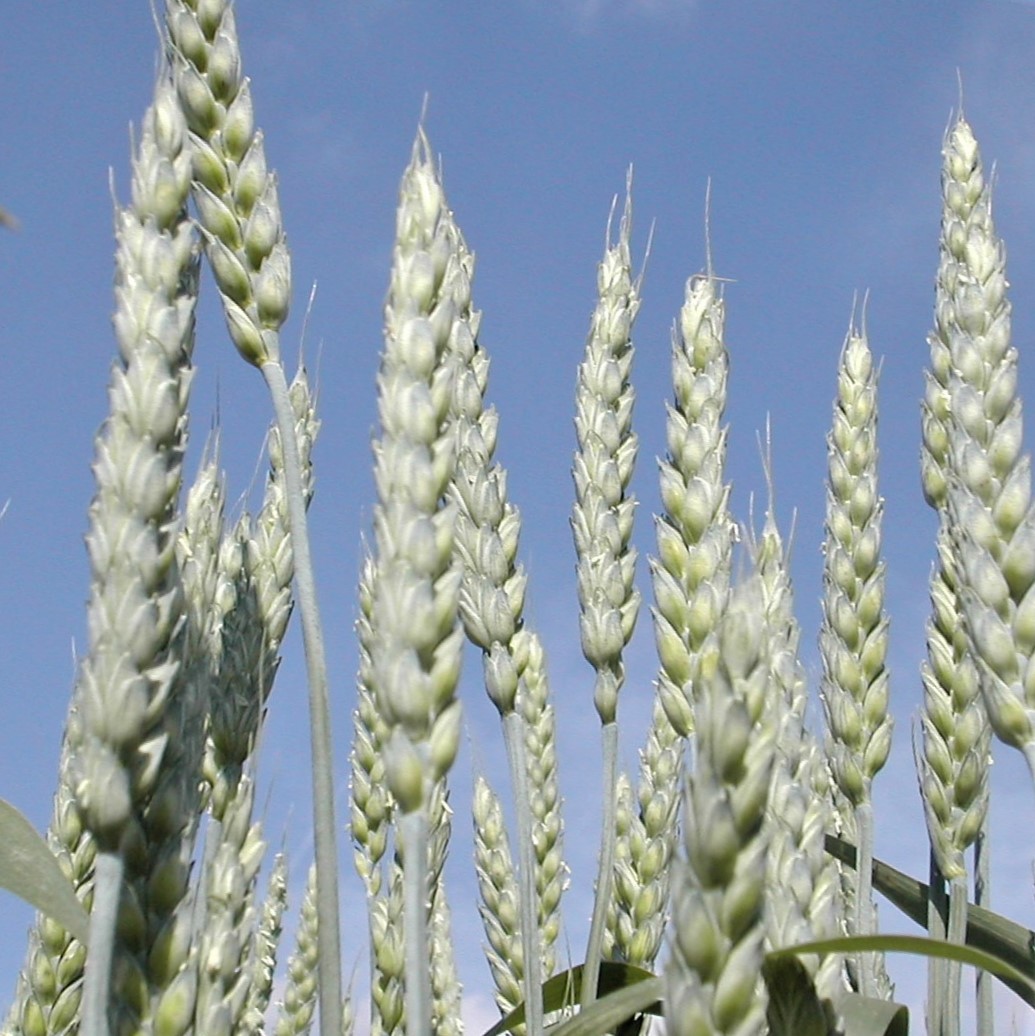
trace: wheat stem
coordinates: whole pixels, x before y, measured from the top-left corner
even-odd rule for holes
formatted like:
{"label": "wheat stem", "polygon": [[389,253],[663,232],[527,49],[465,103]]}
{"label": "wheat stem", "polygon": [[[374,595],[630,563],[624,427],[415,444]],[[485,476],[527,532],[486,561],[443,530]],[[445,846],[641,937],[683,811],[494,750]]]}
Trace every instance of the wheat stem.
{"label": "wheat stem", "polygon": [[121,854],[103,850],[98,853],[95,861],[93,902],[90,915],[89,950],[84,970],[81,1024],[85,1036],[109,1036],[108,1017],[111,973],[114,953],[116,919],[124,869]]}
{"label": "wheat stem", "polygon": [[261,370],[271,395],[284,457],[284,477],[290,529],[295,557],[296,593],[301,616],[308,679],[311,734],[314,825],[318,914],[322,920],[318,930],[320,1019],[321,1036],[340,1036],[342,995],[336,824],[334,805],[333,764],[327,671],[322,628],[316,596],[314,569],[309,542],[305,492],[295,426],[295,417],[283,369],[280,362],[262,363]]}
{"label": "wheat stem", "polygon": [[426,899],[428,846],[428,818],[423,808],[404,813],[399,820],[399,830],[404,867],[403,872],[403,893],[406,971],[405,984],[406,1036],[431,1036],[432,994],[429,964],[428,904]]}

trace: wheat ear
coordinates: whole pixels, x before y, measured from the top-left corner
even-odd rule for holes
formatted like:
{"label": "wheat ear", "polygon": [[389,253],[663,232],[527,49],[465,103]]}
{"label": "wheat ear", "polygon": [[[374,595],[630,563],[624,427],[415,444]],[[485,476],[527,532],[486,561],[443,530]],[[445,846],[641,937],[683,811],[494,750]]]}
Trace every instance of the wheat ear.
{"label": "wheat ear", "polygon": [[520,514],[507,495],[505,470],[494,459],[498,421],[495,409],[484,407],[489,358],[476,339],[481,315],[471,307],[470,286],[474,260],[457,230],[457,261],[447,268],[445,290],[451,292],[457,312],[449,346],[456,377],[452,408],[457,442],[457,468],[449,493],[457,511],[455,548],[463,573],[459,610],[467,636],[482,652],[484,682],[489,697],[500,714],[509,767],[518,829],[518,882],[528,1031],[538,1033],[542,1026],[541,997],[542,972],[538,924],[539,920],[537,866],[529,785],[528,726],[518,704],[518,694],[527,661],[528,638],[523,629],[523,611],[527,577],[516,559],[520,530]]}
{"label": "wheat ear", "polygon": [[594,703],[602,725],[603,771],[603,816],[594,905],[581,989],[583,1006],[595,1000],[607,916],[612,896],[614,861],[618,734],[616,702],[625,676],[622,654],[633,632],[641,598],[634,586],[636,553],[631,541],[636,502],[629,489],[639,442],[631,425],[634,395],[629,379],[634,352],[630,335],[639,306],[639,281],[632,277],[630,254],[631,216],[630,181],[617,240],[612,244],[609,218],[604,258],[597,269],[598,299],[577,380],[575,426],[578,445],[573,467],[576,498],[571,521],[576,551],[582,652],[595,671]]}
{"label": "wheat ear", "polygon": [[672,373],[675,401],[667,406],[668,459],[659,463],[663,514],[656,519],[657,557],[650,560],[655,603],[652,613],[660,662],[657,694],[674,729],[684,738],[693,731],[694,684],[702,650],[713,637],[728,594],[734,527],[728,511],[729,486],[724,480],[726,430],[721,425],[726,403],[728,357],[723,340],[724,308],[717,281],[709,274],[690,277],[672,342]]}
{"label": "wheat ear", "polygon": [[286,906],[288,869],[285,855],[280,851],[274,858],[267,884],[267,891],[252,939],[249,953],[251,972],[241,1024],[239,1031],[243,1036],[260,1036],[265,1030],[265,1015],[271,1001],[277,957],[281,938],[283,917]]}
{"label": "wheat ear", "polygon": [[[513,861],[499,799],[483,776],[478,775],[475,780],[472,802],[475,843],[475,869],[479,891],[479,911],[487,940],[486,957],[495,987],[495,1001],[502,1015],[508,1014],[523,1001],[524,960],[520,932],[520,902]],[[527,1028],[523,1023],[517,1033],[522,1036]]]}
{"label": "wheat ear", "polygon": [[767,829],[765,817],[773,764],[776,732],[764,720],[771,679],[770,636],[765,623],[762,589],[756,576],[735,588],[717,631],[717,644],[696,687],[696,759],[688,790],[684,827],[685,855],[680,855],[673,874],[672,954],[666,970],[665,1024],[675,1036],[709,1033],[755,1034],[764,1031],[765,999],[760,981],[765,923]]}
{"label": "wheat ear", "polygon": [[554,945],[559,935],[561,924],[560,901],[567,886],[568,872],[563,855],[563,824],[557,767],[556,722],[547,674],[545,654],[540,638],[526,629],[523,634],[527,650],[523,651],[526,661],[518,694],[518,708],[524,717],[529,786],[529,801],[532,817],[531,837],[534,849],[542,975],[551,976],[555,968]]}
{"label": "wheat ear", "polygon": [[[1017,390],[1017,352],[1010,344],[1010,305],[1006,295],[1005,252],[992,223],[990,188],[984,177],[978,144],[962,115],[947,134],[943,150],[943,219],[934,331],[930,337],[932,366],[924,431],[932,460],[925,465],[929,481],[941,474],[948,492],[931,502],[944,504],[941,538],[947,541],[942,570],[945,576],[942,596],[962,607],[966,649],[975,662],[986,718],[999,738],[1023,751],[1035,777],[1035,696],[1025,682],[1034,645],[1028,614],[1035,603],[1035,572],[1030,561],[1035,540],[1035,516],[1031,496],[1030,458],[1021,456],[1022,409]],[[969,668],[963,666],[954,675],[959,684],[951,755],[933,735],[925,738],[925,761],[936,763],[940,778],[953,778],[954,762],[970,762],[970,771],[957,774],[959,798],[974,805],[958,818],[967,825],[946,829],[935,849],[935,860],[941,868],[938,850],[972,839],[981,846],[986,782],[987,735],[979,705],[975,708]],[[962,942],[966,928],[967,882],[958,857],[942,852],[950,884],[946,938]],[[959,967],[946,969],[948,986],[935,1000],[935,1020],[949,1036],[958,1031]],[[991,1000],[986,981],[979,985],[979,1027],[984,1034],[992,1031]],[[982,896],[987,884],[987,858],[978,852],[976,862]],[[944,797],[931,803],[951,815],[953,809]],[[943,708],[939,717],[944,730],[954,708]],[[927,765],[927,784],[936,792],[933,767]],[[924,725],[929,736],[939,733],[936,726]]]}
{"label": "wheat ear", "polygon": [[[815,939],[835,938],[841,931],[840,873],[836,862],[825,851],[825,836],[834,823],[828,789],[828,770],[822,749],[805,725],[807,694],[805,671],[799,657],[800,629],[794,615],[789,552],[785,546],[775,518],[769,446],[766,442],[766,469],[770,498],[760,535],[751,534],[750,549],[761,587],[766,627],[770,636],[769,650],[772,692],[767,703],[766,723],[776,732],[776,748],[766,823],[768,828],[766,948],[780,948]],[[845,991],[843,958],[835,954],[799,958],[819,995],[831,1002]]]}
{"label": "wheat ear", "polygon": [[318,878],[315,865],[309,870],[299,917],[295,948],[288,961],[285,987],[273,1036],[305,1036],[310,1030],[317,1000],[319,947],[318,940],[319,919],[316,889]]}
{"label": "wheat ear", "polygon": [[378,504],[375,509],[376,574],[373,580],[371,675],[379,710],[387,723],[383,754],[387,784],[398,807],[401,854],[405,879],[407,1028],[413,1034],[424,1032],[432,1016],[427,932],[428,808],[431,788],[452,767],[460,736],[460,704],[455,697],[464,636],[457,617],[461,573],[454,557],[455,508],[443,501],[455,470],[455,437],[450,412],[455,377],[448,355],[457,309],[447,272],[458,260],[453,226],[424,132],[420,129],[401,185],[391,283],[385,309],[385,340],[378,381],[381,436],[374,444]]}
{"label": "wheat ear", "polygon": [[[834,780],[853,814],[852,823],[857,832],[859,856],[850,929],[855,934],[872,934],[876,929],[871,886],[873,843],[872,781],[887,760],[894,723],[888,709],[889,681],[885,665],[889,625],[884,613],[885,567],[881,557],[883,503],[877,490],[877,376],[865,333],[852,327],[846,337],[841,356],[831,432],[828,436],[828,484],[823,586],[823,618],[819,635],[823,672],[821,692],[829,732],[827,752]],[[868,996],[880,996],[877,959],[868,954],[859,957],[860,992]]]}
{"label": "wheat ear", "polygon": [[[120,896],[144,895],[150,866],[164,866],[169,884],[140,921],[160,925],[183,899],[188,874],[181,835],[196,815],[189,772],[191,747],[173,735],[182,709],[190,708],[186,693],[174,697],[181,660],[184,604],[175,554],[176,504],[181,481],[197,278],[197,248],[185,205],[191,179],[186,131],[166,69],[162,69],[134,159],[133,202],[117,214],[116,333],[121,357],[112,370],[109,416],[97,439],[94,472],[97,485],[86,539],[92,574],[89,608],[89,645],[75,691],[74,796],[85,825],[98,846],[90,939],[84,984],[82,1024],[85,1035],[100,1036],[108,1031],[109,985],[113,946],[122,945],[114,981],[139,982],[149,992],[144,1013],[186,959],[164,962],[161,977],[125,941],[126,925],[116,935],[115,920]],[[161,793],[168,811],[161,830],[142,830],[145,804]],[[146,846],[144,871],[124,872],[125,854],[129,844]],[[120,1009],[134,1014],[138,998],[120,1000]]]}
{"label": "wheat ear", "polygon": [[[3,1031],[11,1036],[57,1036],[78,1025],[86,947],[55,921],[39,912],[31,929],[25,963],[20,973],[16,992]],[[96,845],[84,827],[74,800],[71,768],[72,750],[67,731],[59,768],[58,783],[47,840],[84,904],[88,904],[92,895]]]}

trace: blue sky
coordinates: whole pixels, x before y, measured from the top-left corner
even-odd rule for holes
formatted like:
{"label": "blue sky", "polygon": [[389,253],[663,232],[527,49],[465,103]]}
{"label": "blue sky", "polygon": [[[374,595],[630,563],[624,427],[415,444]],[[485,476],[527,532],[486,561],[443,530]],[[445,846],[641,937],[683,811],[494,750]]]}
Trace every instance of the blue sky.
{"label": "blue sky", "polygon": [[[1035,337],[1035,5],[1026,3],[620,0],[513,0],[509,3],[321,0],[242,0],[237,12],[244,57],[270,162],[278,171],[297,294],[283,346],[296,355],[309,285],[319,284],[304,349],[320,380],[322,422],[313,530],[330,657],[342,818],[356,664],[352,627],[360,536],[369,530],[373,494],[369,447],[397,189],[426,93],[428,134],[443,162],[446,193],[478,262],[473,292],[492,365],[489,394],[501,414],[499,455],[524,518],[522,556],[530,572],[529,621],[546,640],[557,707],[572,889],[566,899],[567,940],[578,957],[586,939],[597,838],[598,758],[591,672],[579,654],[570,530],[573,384],[590,317],[609,206],[634,164],[635,253],[642,256],[651,220],[657,223],[635,335],[641,556],[652,551],[651,515],[659,506],[653,457],[663,452],[670,332],[688,276],[704,267],[704,193],[710,177],[712,259],[726,286],[730,380],[730,472],[736,516],[746,522],[751,492],[761,515],[765,490],[756,438],[770,415],[778,517],[785,532],[797,514],[793,564],[806,663],[816,686],[825,449],[838,355],[857,293],[869,291],[869,342],[883,362],[880,400],[895,747],[877,790],[877,854],[918,876],[926,872],[926,848],[909,739],[917,710],[934,522],[919,493],[919,408],[937,250],[940,143],[963,80],[965,110],[996,178],[995,219],[1007,243],[1022,394],[1035,399],[1030,349]],[[8,13],[0,46],[0,202],[21,220],[20,231],[0,236],[0,411],[6,415],[0,459],[0,501],[11,500],[0,526],[0,792],[45,827],[77,649],[83,650],[88,571],[82,540],[91,493],[92,438],[105,413],[111,338],[112,224],[109,169],[117,197],[127,196],[129,131],[149,102],[157,41],[148,3],[101,0],[87,5],[19,4]],[[231,349],[208,282],[199,326],[191,471],[219,406],[231,501],[250,493],[269,410],[261,380]],[[472,760],[503,785],[496,714],[477,687],[478,661],[469,655],[463,691],[469,740],[454,778],[455,840],[449,873],[460,963],[472,1020],[491,1015],[471,874],[468,801]],[[299,882],[310,859],[304,692],[298,640],[290,640],[273,701],[261,772],[269,841],[288,846]],[[995,905],[1030,926],[1035,797],[1019,758],[997,748],[992,818]],[[655,664],[649,619],[642,615],[621,704],[624,766],[633,767],[647,719]],[[1,894],[0,970],[12,990],[31,911]],[[361,957],[362,903],[342,836],[347,967]],[[914,966],[893,960],[902,998],[918,1011],[923,997]],[[913,929],[886,903],[880,913],[888,931]],[[1003,1000],[1019,1031],[1033,1032],[1030,1014]]]}

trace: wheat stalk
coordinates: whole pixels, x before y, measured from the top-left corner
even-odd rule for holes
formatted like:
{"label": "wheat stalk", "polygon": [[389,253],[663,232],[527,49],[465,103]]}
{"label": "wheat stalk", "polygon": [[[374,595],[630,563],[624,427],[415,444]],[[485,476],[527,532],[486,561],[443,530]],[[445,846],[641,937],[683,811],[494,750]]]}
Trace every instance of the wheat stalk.
{"label": "wheat stalk", "polygon": [[279,351],[279,332],[290,306],[291,266],[281,218],[276,179],[267,169],[262,133],[256,132],[249,86],[244,75],[232,6],[225,0],[167,0],[165,25],[180,104],[191,132],[193,178],[192,193],[201,223],[207,255],[220,294],[230,336],[241,355],[260,370],[268,387],[283,450],[285,487],[309,687],[314,823],[320,911],[326,922],[320,927],[320,1021],[322,1036],[341,1036],[340,933],[338,919],[337,860],[332,775],[333,771],[326,663],[305,511],[306,491],[296,421]]}

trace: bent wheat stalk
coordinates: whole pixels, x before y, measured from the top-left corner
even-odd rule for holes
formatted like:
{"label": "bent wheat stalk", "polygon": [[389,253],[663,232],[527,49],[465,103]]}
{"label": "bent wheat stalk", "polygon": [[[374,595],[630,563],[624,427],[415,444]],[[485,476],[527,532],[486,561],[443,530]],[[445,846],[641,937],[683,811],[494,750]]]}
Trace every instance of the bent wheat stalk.
{"label": "bent wheat stalk", "polygon": [[275,177],[267,171],[262,134],[256,131],[248,81],[244,76],[233,11],[228,2],[203,3],[198,0],[167,0],[166,26],[180,103],[191,131],[194,182],[192,192],[205,236],[206,251],[221,297],[230,335],[242,357],[260,369],[269,391],[280,438],[289,526],[295,558],[296,591],[301,617],[309,690],[315,847],[319,909],[320,1028],[322,1036],[340,1036],[342,999],[337,860],[329,702],[324,645],[309,540],[300,452],[287,382],[279,353],[279,330],[288,314],[292,268],[283,230]]}

